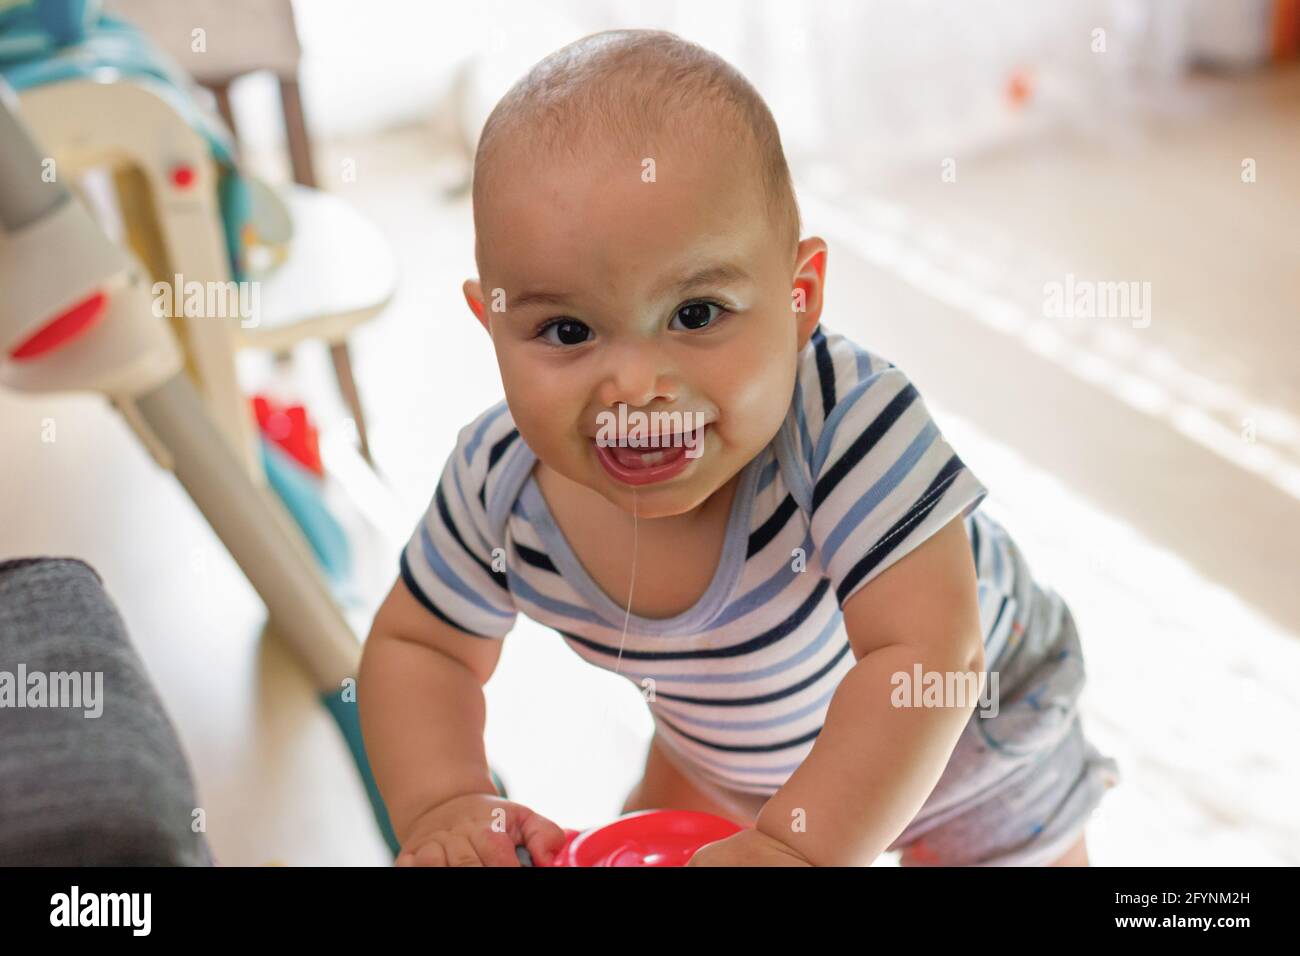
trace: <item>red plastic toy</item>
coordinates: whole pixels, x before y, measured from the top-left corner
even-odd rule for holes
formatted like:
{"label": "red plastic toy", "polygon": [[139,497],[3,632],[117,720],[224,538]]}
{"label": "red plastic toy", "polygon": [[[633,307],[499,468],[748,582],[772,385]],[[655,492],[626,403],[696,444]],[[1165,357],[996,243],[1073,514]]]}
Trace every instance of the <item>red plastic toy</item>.
{"label": "red plastic toy", "polygon": [[319,449],[318,431],[308,420],[305,407],[299,404],[282,405],[265,396],[255,395],[253,399],[255,414],[260,430],[272,441],[319,478],[325,475]]}
{"label": "red plastic toy", "polygon": [[568,840],[548,866],[567,867],[683,867],[698,848],[725,838],[743,829],[731,821],[705,813],[673,810],[648,810],[629,814],[610,824],[584,831],[566,830]]}

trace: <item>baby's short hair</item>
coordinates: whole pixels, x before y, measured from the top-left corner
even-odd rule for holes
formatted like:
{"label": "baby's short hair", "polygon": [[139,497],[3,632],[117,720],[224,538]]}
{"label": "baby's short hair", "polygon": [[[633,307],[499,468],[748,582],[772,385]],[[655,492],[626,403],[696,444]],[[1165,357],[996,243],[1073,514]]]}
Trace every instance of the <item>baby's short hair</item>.
{"label": "baby's short hair", "polygon": [[533,66],[499,101],[485,122],[478,144],[474,168],[474,205],[478,209],[495,160],[512,132],[526,131],[527,150],[567,150],[576,156],[584,143],[584,133],[596,133],[630,149],[643,149],[657,134],[674,131],[673,120],[702,114],[718,120],[710,135],[740,134],[756,160],[772,220],[781,231],[793,256],[801,230],[800,214],[777,125],[766,103],[743,75],[721,57],[668,31],[632,29],[607,31],[586,36],[555,51]]}

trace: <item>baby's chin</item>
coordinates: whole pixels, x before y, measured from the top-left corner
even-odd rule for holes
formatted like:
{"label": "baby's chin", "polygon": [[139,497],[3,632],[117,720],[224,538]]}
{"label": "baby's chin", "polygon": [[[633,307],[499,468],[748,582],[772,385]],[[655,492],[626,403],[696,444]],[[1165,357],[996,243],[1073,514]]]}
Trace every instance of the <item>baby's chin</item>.
{"label": "baby's chin", "polygon": [[594,489],[608,501],[629,515],[634,515],[640,519],[668,518],[687,514],[696,510],[717,491],[716,487],[702,494],[695,488],[661,486],[611,487],[611,482],[605,482],[602,487]]}
{"label": "baby's chin", "polygon": [[676,480],[633,486],[618,481],[601,470],[599,466],[582,482],[629,516],[633,514],[642,519],[668,518],[686,515],[699,509],[736,477],[735,473],[719,474],[715,459],[713,469]]}
{"label": "baby's chin", "polygon": [[569,460],[561,464],[553,458],[546,462],[547,467],[586,489],[599,495],[612,505],[630,516],[646,519],[675,517],[693,512],[707,501],[726,481],[702,481],[703,476],[692,476],[683,480],[671,480],[635,486],[619,481],[604,471],[594,459],[579,463]]}

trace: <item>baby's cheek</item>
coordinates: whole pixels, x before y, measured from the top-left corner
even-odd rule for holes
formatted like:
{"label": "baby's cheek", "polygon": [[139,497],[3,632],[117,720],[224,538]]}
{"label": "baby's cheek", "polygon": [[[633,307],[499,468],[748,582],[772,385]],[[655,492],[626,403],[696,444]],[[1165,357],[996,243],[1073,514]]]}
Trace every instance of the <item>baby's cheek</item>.
{"label": "baby's cheek", "polygon": [[760,365],[728,371],[719,375],[717,382],[719,390],[716,400],[723,408],[722,416],[728,423],[727,431],[734,443],[752,447],[754,451],[766,444],[779,427],[788,406],[794,383],[793,370],[786,368],[784,363],[768,361]]}
{"label": "baby's cheek", "polygon": [[505,388],[507,403],[516,427],[528,445],[540,454],[544,445],[555,443],[560,420],[547,395],[545,389],[514,381]]}
{"label": "baby's cheek", "polygon": [[517,423],[526,423],[526,427],[535,428],[549,424],[553,427],[566,404],[567,396],[557,385],[554,377],[548,377],[545,372],[525,362],[502,364],[502,381],[510,409]]}
{"label": "baby's cheek", "polygon": [[547,458],[553,456],[556,450],[563,447],[567,436],[562,433],[561,420],[558,415],[548,413],[544,407],[525,402],[529,406],[527,412],[521,416],[514,415],[515,423],[525,441],[540,457]]}

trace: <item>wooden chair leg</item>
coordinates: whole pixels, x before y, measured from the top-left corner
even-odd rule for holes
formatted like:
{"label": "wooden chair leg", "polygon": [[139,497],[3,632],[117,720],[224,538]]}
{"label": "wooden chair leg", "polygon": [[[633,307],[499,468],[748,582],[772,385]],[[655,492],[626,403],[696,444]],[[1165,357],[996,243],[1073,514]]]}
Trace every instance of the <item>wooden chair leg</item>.
{"label": "wooden chair leg", "polygon": [[[281,78],[279,82],[282,107],[294,181],[301,185],[316,188],[311,145],[306,127],[298,81],[294,78]],[[331,356],[340,392],[350,411],[356,428],[359,451],[368,464],[373,465],[362,408],[352,371],[350,355],[347,342],[330,345]]]}
{"label": "wooden chair leg", "polygon": [[302,185],[312,187],[316,186],[310,141],[307,133],[298,83],[296,79],[281,78],[279,82],[281,101],[294,181]]}
{"label": "wooden chair leg", "polygon": [[340,391],[351,412],[356,428],[359,450],[363,458],[373,467],[374,463],[371,456],[362,408],[352,371],[349,349],[346,342],[331,344],[330,350]]}
{"label": "wooden chair leg", "polygon": [[236,153],[239,148],[239,142],[238,133],[234,118],[230,97],[230,83],[209,83],[204,85],[213,93],[216,100],[219,112],[231,133]]}

